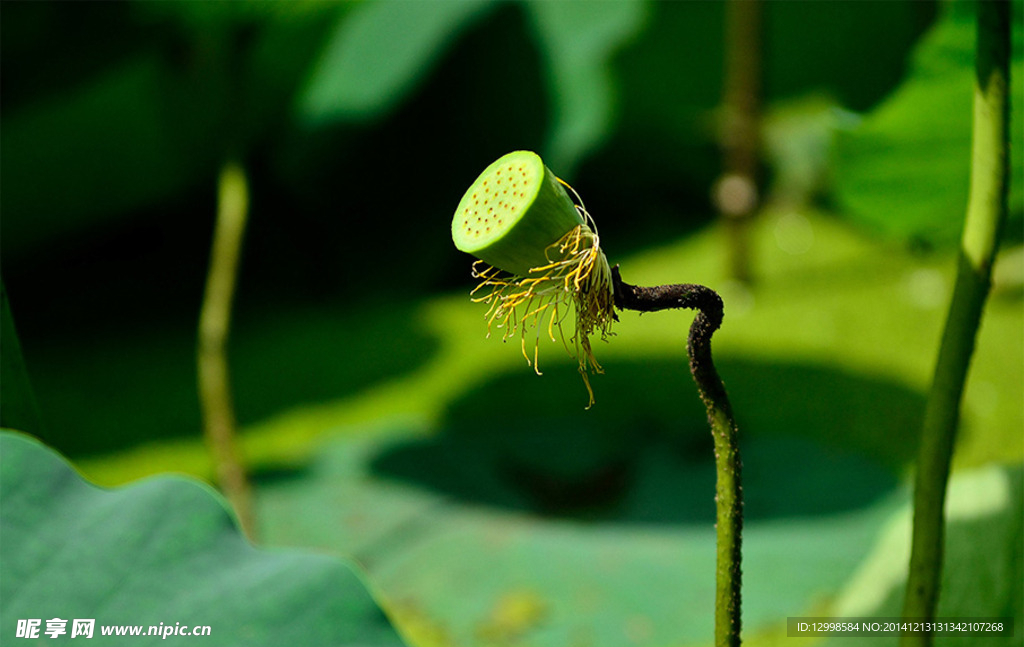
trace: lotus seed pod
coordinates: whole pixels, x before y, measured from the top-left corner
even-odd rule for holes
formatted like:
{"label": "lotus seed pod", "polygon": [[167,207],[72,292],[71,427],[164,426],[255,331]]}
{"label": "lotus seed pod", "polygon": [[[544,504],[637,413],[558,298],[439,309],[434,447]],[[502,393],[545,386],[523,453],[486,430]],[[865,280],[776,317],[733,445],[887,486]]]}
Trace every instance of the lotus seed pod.
{"label": "lotus seed pod", "polygon": [[463,196],[452,221],[452,236],[456,247],[495,267],[515,275],[527,276],[530,270],[560,259],[550,257],[549,247],[558,241],[567,233],[584,222],[562,185],[537,154],[529,151],[515,151],[500,158],[485,169]]}

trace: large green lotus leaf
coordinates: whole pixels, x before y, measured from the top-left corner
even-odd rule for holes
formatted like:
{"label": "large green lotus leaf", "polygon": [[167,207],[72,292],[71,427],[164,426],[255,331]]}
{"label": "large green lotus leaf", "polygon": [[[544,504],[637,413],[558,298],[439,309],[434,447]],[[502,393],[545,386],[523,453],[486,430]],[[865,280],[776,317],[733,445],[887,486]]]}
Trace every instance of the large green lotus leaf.
{"label": "large green lotus leaf", "polygon": [[[975,30],[973,2],[949,2],[942,18],[920,43],[907,79],[885,102],[865,117],[862,123],[838,139],[835,179],[839,199],[851,214],[881,232],[896,237],[912,237],[943,242],[955,240],[961,230],[967,203],[970,168]],[[1014,39],[1011,64],[1012,103],[1024,96],[1024,48],[1021,31],[1023,2],[1013,2]],[[1010,209],[1018,215],[1024,206],[1024,161],[1019,153],[1012,156]],[[1024,141],[1024,122],[1015,104],[1010,127],[1010,142]]]}
{"label": "large green lotus leaf", "polygon": [[[694,428],[692,451],[655,441],[640,442],[620,474],[613,459],[581,475],[542,477],[526,451],[511,457],[499,440],[370,438],[333,443],[308,470],[261,488],[262,513],[270,523],[268,541],[286,545],[300,543],[356,554],[379,584],[398,621],[418,644],[477,645],[564,645],[578,642],[593,646],[707,644],[712,636],[715,542],[711,448],[699,446],[704,431]],[[865,458],[797,438],[752,439],[744,448],[748,518],[744,528],[745,622],[753,635],[812,608],[822,596],[839,589],[865,555],[882,523],[905,497],[892,474]],[[572,425],[552,425],[537,432],[546,435],[547,459],[568,461],[574,452],[589,452],[584,439],[565,433]],[[639,424],[630,430],[633,436],[650,435],[650,429]],[[831,478],[835,487],[827,492],[819,484]]]}
{"label": "large green lotus leaf", "polygon": [[[242,537],[218,496],[200,483],[180,477],[158,477],[114,490],[103,490],[82,480],[62,458],[29,437],[5,431],[0,437],[0,542],[4,551],[0,572],[0,630],[5,639],[14,638],[19,619],[40,619],[44,630],[48,619],[68,619],[68,633],[58,639],[41,638],[47,644],[70,644],[71,619],[95,619],[94,640],[99,644],[118,644],[121,639],[100,636],[103,625],[156,625],[208,625],[212,632],[202,640],[208,645],[361,645],[399,646],[403,644],[353,568],[337,559],[291,551],[268,551],[255,548]],[[131,639],[137,645],[162,644],[162,637],[148,636]]]}
{"label": "large green lotus leaf", "polygon": [[[408,438],[409,431],[396,428],[394,437],[365,437],[330,444],[309,468],[263,486],[261,512],[271,521],[273,543],[311,543],[359,555],[383,590],[400,623],[420,645],[565,645],[577,640],[589,645],[698,645],[711,643],[714,543],[710,447],[700,447],[701,428],[684,429],[685,444],[651,440],[653,421],[623,431],[633,438],[634,452],[620,451],[586,476],[550,469],[543,478],[537,468],[545,464],[581,462],[576,454],[594,454],[585,437],[602,440],[600,420],[573,434],[580,420],[530,424],[530,433],[516,432],[522,421],[478,427],[475,437]],[[906,483],[857,451],[778,434],[748,406],[745,411],[744,480],[747,512],[744,531],[744,627],[748,645],[779,645],[788,616],[898,616],[908,557],[911,495]],[[947,557],[940,614],[947,617],[1021,616],[1020,467],[989,466],[953,474],[948,501]],[[906,430],[902,422],[886,422],[887,403],[880,402],[872,422],[893,436]],[[790,417],[778,426],[824,427],[822,418],[810,407],[801,419]],[[852,379],[833,385],[837,392],[869,388],[865,381]],[[604,506],[564,509],[586,498],[606,498]],[[736,375],[741,367],[727,359],[720,368]],[[513,381],[505,380],[497,391],[513,392]],[[808,381],[826,382],[829,376],[815,373]],[[616,461],[629,465],[616,478]],[[750,387],[734,382],[739,397]],[[546,512],[537,510],[541,498],[547,498]],[[611,498],[599,491],[623,489]],[[885,400],[884,387],[872,395]],[[1020,644],[1001,639],[993,645]],[[629,392],[630,403],[643,399]]]}
{"label": "large green lotus leaf", "polygon": [[[697,396],[688,399],[689,376],[679,362],[648,358],[644,361],[608,361],[602,384],[617,396],[603,401],[600,417],[573,406],[534,375],[516,373],[480,384],[448,409],[435,437],[423,438],[406,427],[331,444],[309,468],[261,485],[261,513],[268,522],[268,542],[310,545],[357,555],[380,585],[403,627],[445,637],[441,644],[565,645],[578,639],[592,646],[702,644],[712,635],[714,560],[713,452]],[[808,609],[850,575],[902,494],[895,474],[850,438],[861,424],[891,438],[919,425],[900,412],[919,410],[919,397],[895,384],[827,368],[723,356],[718,361],[737,403],[744,402],[745,574],[745,619],[754,634]],[[793,407],[761,392],[767,383],[801,394],[799,398],[852,412],[871,399],[877,407],[846,416],[831,415],[828,406]],[[488,417],[496,402],[510,394],[531,407]],[[543,379],[563,382],[575,368],[548,366]]]}

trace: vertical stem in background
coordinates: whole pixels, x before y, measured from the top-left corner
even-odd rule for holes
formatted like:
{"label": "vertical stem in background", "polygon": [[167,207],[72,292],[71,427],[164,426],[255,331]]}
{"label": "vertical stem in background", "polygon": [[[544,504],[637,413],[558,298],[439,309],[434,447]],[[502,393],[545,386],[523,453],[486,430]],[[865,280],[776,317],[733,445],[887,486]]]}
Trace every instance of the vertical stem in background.
{"label": "vertical stem in background", "polygon": [[[1009,93],[1010,1],[977,1],[976,85],[974,95],[972,158],[969,199],[953,296],[944,331],[926,408],[915,485],[912,549],[903,617],[929,619],[935,616],[941,580],[944,532],[944,503],[963,390],[990,282],[991,270],[1007,208],[1009,155],[1008,142]],[[931,645],[931,636],[912,637],[903,637],[901,645]]]}
{"label": "vertical stem in background", "polygon": [[243,531],[250,539],[255,540],[255,521],[250,488],[237,444],[235,429],[236,425],[229,381],[226,345],[230,326],[231,308],[236,281],[242,240],[246,225],[249,197],[247,183],[243,169],[235,163],[226,163],[219,178],[217,216],[204,298],[200,315],[197,356],[198,364],[198,383],[205,437],[213,455],[219,484],[234,508]]}
{"label": "vertical stem in background", "polygon": [[738,432],[726,391],[714,365],[711,350],[711,337],[722,323],[724,311],[722,299],[716,292],[702,285],[678,284],[653,287],[639,287],[624,283],[616,265],[612,270],[615,304],[618,308],[647,312],[673,308],[696,309],[697,313],[690,328],[687,346],[691,371],[706,410],[714,442],[717,478],[716,485],[716,529],[717,537],[715,627],[715,647],[738,647],[740,643],[741,622],[742,538],[743,505],[741,477],[742,466],[738,442]]}
{"label": "vertical stem in background", "polygon": [[728,236],[729,274],[733,279],[746,283],[752,280],[749,237],[749,225],[759,203],[758,168],[761,135],[760,130],[761,115],[762,7],[760,0],[729,0],[726,5],[726,59],[723,115],[721,140],[724,170],[714,189],[714,201],[724,221]]}

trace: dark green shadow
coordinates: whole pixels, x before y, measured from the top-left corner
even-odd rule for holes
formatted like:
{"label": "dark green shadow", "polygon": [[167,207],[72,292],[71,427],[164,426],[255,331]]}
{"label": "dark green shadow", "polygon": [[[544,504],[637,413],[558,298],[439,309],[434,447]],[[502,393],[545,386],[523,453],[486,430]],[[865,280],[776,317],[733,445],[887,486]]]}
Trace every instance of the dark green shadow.
{"label": "dark green shadow", "polygon": [[[687,369],[675,361],[607,362],[606,374],[593,380],[598,401],[590,412],[564,395],[582,390],[574,368],[549,368],[541,378],[525,371],[503,376],[467,394],[448,409],[441,433],[432,438],[404,440],[382,450],[371,468],[382,476],[420,485],[468,502],[564,517],[650,523],[705,523],[714,519],[714,469],[712,444],[701,404]],[[896,488],[898,469],[913,453],[923,405],[922,396],[898,384],[821,366],[765,363],[744,359],[726,359],[719,362],[740,424],[747,519],[817,516],[866,507]]]}
{"label": "dark green shadow", "polygon": [[[194,325],[179,325],[128,335],[111,334],[38,350],[30,357],[37,393],[47,427],[43,440],[74,458],[117,451],[157,440],[201,437],[201,419],[197,397]],[[229,343],[229,361],[236,414],[240,425],[251,424],[294,407],[338,399],[411,371],[427,362],[440,346],[435,338],[416,324],[416,303],[346,305],[342,307],[294,309],[237,316]]]}

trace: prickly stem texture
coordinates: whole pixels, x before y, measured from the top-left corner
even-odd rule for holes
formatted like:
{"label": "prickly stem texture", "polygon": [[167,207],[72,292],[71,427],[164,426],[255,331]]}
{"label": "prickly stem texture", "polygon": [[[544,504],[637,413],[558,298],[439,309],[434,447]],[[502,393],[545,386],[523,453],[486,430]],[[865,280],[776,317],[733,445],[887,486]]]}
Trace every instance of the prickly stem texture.
{"label": "prickly stem texture", "polygon": [[678,284],[649,287],[638,287],[622,282],[617,265],[612,270],[615,304],[618,308],[647,312],[676,308],[695,309],[697,313],[690,327],[687,346],[691,371],[705,406],[714,441],[717,476],[716,495],[717,517],[717,543],[715,644],[719,647],[737,647],[740,643],[741,619],[741,551],[743,508],[741,473],[742,464],[738,444],[738,433],[726,391],[714,365],[711,352],[711,337],[723,321],[723,301],[717,293],[702,285]]}

